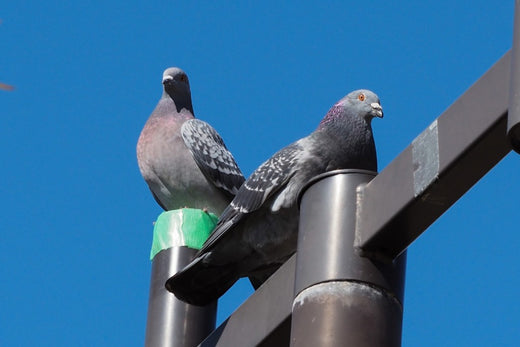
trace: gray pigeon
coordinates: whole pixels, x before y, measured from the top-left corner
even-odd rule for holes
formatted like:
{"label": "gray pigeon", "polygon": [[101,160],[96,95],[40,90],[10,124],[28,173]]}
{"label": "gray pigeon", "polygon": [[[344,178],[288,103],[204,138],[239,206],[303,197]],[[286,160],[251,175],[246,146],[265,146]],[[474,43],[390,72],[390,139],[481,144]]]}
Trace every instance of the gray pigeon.
{"label": "gray pigeon", "polygon": [[165,70],[163,76],[164,91],[160,100],[143,128],[137,144],[137,157],[140,170],[155,199],[164,210],[172,210],[186,207],[202,209],[219,215],[224,210],[245,180],[232,155],[227,149],[221,137],[210,125],[200,120],[194,119],[189,82],[186,74],[183,70],[173,67]]}
{"label": "gray pigeon", "polygon": [[334,105],[328,112],[314,132],[282,149],[261,165],[242,186],[236,196],[220,217],[215,229],[193,261],[167,281],[166,288],[183,301],[197,305],[205,305],[217,299],[241,277],[249,276],[254,287],[257,287],[296,251],[299,212],[297,204],[298,195],[303,186],[314,176],[331,170],[356,168],[377,171],[376,151],[371,126],[372,117],[382,117],[383,113],[378,96],[369,90],[358,90],[350,93]]}

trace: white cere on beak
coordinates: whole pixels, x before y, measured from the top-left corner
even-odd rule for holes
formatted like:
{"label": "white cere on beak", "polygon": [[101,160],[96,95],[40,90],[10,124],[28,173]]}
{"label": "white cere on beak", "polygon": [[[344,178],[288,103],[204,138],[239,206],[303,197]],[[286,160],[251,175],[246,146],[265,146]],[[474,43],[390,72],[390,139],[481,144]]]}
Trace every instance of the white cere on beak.
{"label": "white cere on beak", "polygon": [[383,117],[383,113],[382,106],[378,103],[371,103],[370,105],[375,112],[377,116],[377,117],[381,118]]}
{"label": "white cere on beak", "polygon": [[169,75],[165,75],[167,76],[163,76],[162,82],[164,83],[165,82],[171,80],[173,80],[173,77]]}

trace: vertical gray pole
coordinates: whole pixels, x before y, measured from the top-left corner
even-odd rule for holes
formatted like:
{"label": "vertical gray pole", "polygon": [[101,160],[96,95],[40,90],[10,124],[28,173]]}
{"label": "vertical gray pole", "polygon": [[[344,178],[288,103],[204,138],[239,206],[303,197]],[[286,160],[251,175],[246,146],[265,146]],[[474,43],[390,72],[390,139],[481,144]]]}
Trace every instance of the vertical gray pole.
{"label": "vertical gray pole", "polygon": [[152,262],[151,280],[145,343],[145,347],[187,347],[196,346],[214,330],[216,317],[216,302],[207,306],[200,307],[187,304],[179,300],[171,293],[165,289],[165,282],[191,260],[196,250],[183,246],[165,249],[156,254]]}
{"label": "vertical gray pole", "polygon": [[510,93],[509,97],[508,120],[508,133],[511,144],[514,150],[518,153],[520,153],[520,0],[515,0],[514,26],[513,33],[512,58],[511,62]]}
{"label": "vertical gray pole", "polygon": [[406,255],[401,255],[395,260],[376,260],[360,257],[354,248],[357,202],[362,196],[359,189],[374,177],[375,173],[363,170],[341,170],[316,177],[309,185],[304,193],[300,206],[300,222],[295,280],[295,298],[293,304],[291,334],[291,346],[400,346],[403,308],[404,282]]}

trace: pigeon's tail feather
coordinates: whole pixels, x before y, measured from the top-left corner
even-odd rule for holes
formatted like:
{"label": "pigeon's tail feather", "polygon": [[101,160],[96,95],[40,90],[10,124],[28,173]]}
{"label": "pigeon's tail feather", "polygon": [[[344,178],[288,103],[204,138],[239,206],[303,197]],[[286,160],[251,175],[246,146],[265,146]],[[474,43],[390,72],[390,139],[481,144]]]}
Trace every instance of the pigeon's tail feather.
{"label": "pigeon's tail feather", "polygon": [[249,277],[250,282],[254,289],[256,290],[271,276],[278,270],[281,265],[282,264],[270,264],[251,273]]}
{"label": "pigeon's tail feather", "polygon": [[265,281],[265,279],[256,277],[254,276],[249,276],[249,279],[251,284],[256,291]]}
{"label": "pigeon's tail feather", "polygon": [[195,259],[186,267],[176,274],[166,282],[166,289],[174,294],[179,299],[190,304],[200,306],[204,306],[211,303],[216,300],[226,292],[238,279],[236,272],[233,267],[227,266],[218,266],[207,264],[203,261],[204,255]]}

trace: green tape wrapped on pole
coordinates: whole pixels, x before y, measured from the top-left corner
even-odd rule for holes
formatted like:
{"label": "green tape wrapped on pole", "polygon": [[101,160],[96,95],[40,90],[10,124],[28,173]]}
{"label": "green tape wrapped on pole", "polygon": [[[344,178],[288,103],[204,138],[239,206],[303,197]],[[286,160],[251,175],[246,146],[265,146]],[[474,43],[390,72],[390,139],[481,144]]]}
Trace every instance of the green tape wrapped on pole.
{"label": "green tape wrapped on pole", "polygon": [[184,208],[170,211],[166,211],[160,214],[154,226],[153,241],[150,256],[152,261],[156,254],[163,250],[176,246],[184,246],[195,249],[200,249],[211,233],[217,222],[218,218],[216,215],[197,209]]}

